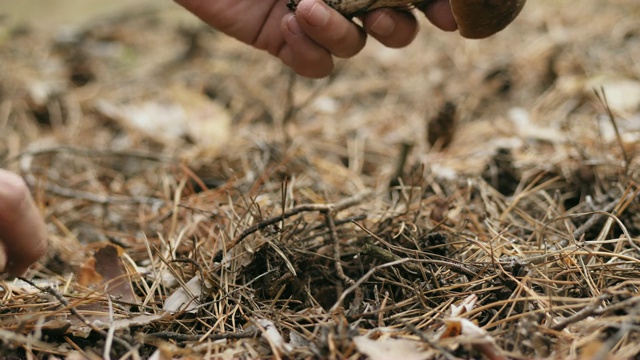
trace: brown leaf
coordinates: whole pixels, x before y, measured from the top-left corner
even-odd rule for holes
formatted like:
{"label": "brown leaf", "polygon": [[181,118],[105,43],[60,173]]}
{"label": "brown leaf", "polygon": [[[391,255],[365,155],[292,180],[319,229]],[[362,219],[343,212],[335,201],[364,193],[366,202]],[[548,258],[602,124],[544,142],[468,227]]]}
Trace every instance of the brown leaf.
{"label": "brown leaf", "polygon": [[130,303],[137,303],[137,299],[134,293],[125,268],[121,260],[123,252],[121,248],[111,244],[107,244],[98,249],[93,256],[84,263],[77,275],[78,281],[81,285],[93,288],[97,288],[104,287],[104,291],[107,292],[117,300]]}

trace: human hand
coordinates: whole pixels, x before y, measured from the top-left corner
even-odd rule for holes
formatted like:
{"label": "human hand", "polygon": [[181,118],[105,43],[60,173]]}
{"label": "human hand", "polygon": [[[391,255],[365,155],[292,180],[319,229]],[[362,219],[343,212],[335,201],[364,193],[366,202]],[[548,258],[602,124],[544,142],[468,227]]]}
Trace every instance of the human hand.
{"label": "human hand", "polygon": [[16,174],[0,169],[0,273],[6,272],[13,276],[18,276],[25,272],[29,266],[41,257],[47,251],[47,237],[46,226],[43,219],[30,194],[28,187],[22,178]]}
{"label": "human hand", "polygon": [[[293,14],[286,6],[288,0],[174,0],[214,28],[256,48],[267,51],[278,58],[300,75],[315,78],[328,76],[334,68],[333,57],[346,58],[356,55],[365,45],[368,33],[387,47],[398,48],[408,45],[415,37],[418,29],[417,20],[411,11],[380,9],[374,10],[361,17],[363,27],[359,26],[347,19],[320,0],[301,0]],[[448,31],[453,31],[457,29],[448,0],[436,0],[422,10],[430,21],[439,28]]]}

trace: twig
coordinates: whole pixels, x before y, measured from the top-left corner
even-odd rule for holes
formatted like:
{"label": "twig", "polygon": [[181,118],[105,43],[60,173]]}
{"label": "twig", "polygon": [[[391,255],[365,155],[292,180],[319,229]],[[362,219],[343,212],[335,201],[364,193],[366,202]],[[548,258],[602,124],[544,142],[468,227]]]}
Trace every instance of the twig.
{"label": "twig", "polygon": [[[354,280],[347,276],[344,272],[341,261],[340,243],[338,237],[336,226],[332,216],[332,212],[328,210],[321,212],[324,214],[328,228],[333,248],[333,252],[335,269],[338,276],[345,285],[351,286],[356,283]],[[355,288],[355,297],[351,305],[350,310],[359,308],[363,300],[362,288]]]}
{"label": "twig", "polygon": [[[47,181],[43,186],[46,191],[59,196],[85,200],[103,205],[108,204],[144,204],[148,203],[154,206],[159,206],[164,205],[165,201],[159,198],[139,196],[135,197],[130,196],[106,195],[100,195],[92,193],[79,191],[67,188],[51,183]],[[19,155],[20,163],[20,169],[24,174],[25,179],[30,186],[35,188],[39,184],[36,178],[31,171],[31,167],[33,156],[43,154],[66,151],[72,153],[85,154],[88,156],[99,154],[115,156],[129,156],[143,158],[158,161],[164,160],[164,158],[158,157],[151,158],[152,155],[146,153],[128,152],[116,153],[102,152],[95,150],[79,149],[68,147],[57,147],[49,149],[36,150]]]}
{"label": "twig", "polygon": [[[401,259],[417,263],[428,263],[448,267],[453,271],[460,274],[464,275],[469,279],[473,279],[479,275],[474,271],[461,264],[456,263],[452,261],[429,259],[420,259],[404,258],[404,259],[390,251],[370,243],[367,243],[363,246],[362,253],[377,258],[384,261],[396,261]],[[410,263],[405,265],[408,270],[419,273],[420,269],[415,263]]]}
{"label": "twig", "polygon": [[204,337],[201,335],[194,335],[184,334],[172,332],[166,332],[166,331],[147,334],[145,336],[153,337],[155,338],[167,340],[186,341],[200,341],[204,339],[215,341],[224,339],[229,340],[233,340],[249,338],[254,338],[260,335],[261,332],[258,330],[253,331],[246,331],[238,333],[210,334]]}
{"label": "twig", "polygon": [[392,267],[398,265],[414,260],[406,258],[375,266],[372,268],[352,285],[344,291],[334,305],[333,305],[328,313],[335,313],[342,304],[344,300],[349,294],[357,289],[363,283],[377,271],[388,267]]}
{"label": "twig", "polygon": [[200,263],[198,263],[195,259],[189,258],[177,258],[179,259],[174,259],[169,262],[184,263],[188,263],[192,265],[196,268],[203,278],[204,278],[205,274],[202,267]]}
{"label": "twig", "polygon": [[151,161],[173,163],[178,161],[176,159],[158,154],[149,152],[132,150],[105,150],[82,148],[61,145],[63,146],[55,146],[38,149],[26,150],[18,154],[14,157],[6,159],[0,165],[5,166],[12,162],[25,158],[61,153],[66,153],[80,156],[84,156],[93,158],[98,157],[121,157],[134,158]]}
{"label": "twig", "polygon": [[331,241],[333,248],[333,253],[335,265],[335,269],[339,278],[347,285],[351,286],[356,282],[347,276],[344,272],[341,262],[341,258],[340,247],[336,226],[331,215],[330,211],[323,211],[329,230]]}
{"label": "twig", "polygon": [[[154,206],[164,205],[165,200],[159,198],[151,197],[137,196],[133,197],[129,196],[113,195],[102,195],[86,192],[79,191],[67,188],[47,182],[47,183],[43,185],[45,190],[49,193],[64,197],[85,200],[103,205],[108,204],[150,204]],[[36,177],[30,173],[25,175],[25,178],[30,187],[37,187]]]}
{"label": "twig", "polygon": [[103,352],[103,358],[106,360],[111,360],[110,353],[115,333],[113,307],[113,305],[110,294],[107,294],[107,298],[109,307],[109,328],[107,332],[107,336]]}
{"label": "twig", "polygon": [[554,325],[550,327],[553,330],[560,331],[572,324],[580,321],[586,318],[595,314],[596,310],[601,306],[603,301],[612,296],[607,294],[603,294],[596,298],[594,302],[588,305],[573,315]]}
{"label": "twig", "polygon": [[[334,224],[335,222],[336,227],[338,227],[347,223],[352,223],[363,220],[367,219],[367,215],[365,214],[361,214],[357,215],[341,219],[334,219]],[[324,228],[325,226],[324,224],[320,223],[319,224],[315,226],[310,228],[309,231],[316,231]],[[315,233],[313,236],[317,236]]]}
{"label": "twig", "polygon": [[[279,215],[263,220],[253,225],[234,238],[226,247],[227,251],[233,248],[247,237],[250,235],[267,227],[275,224],[285,219],[299,214],[305,212],[315,212],[332,211],[337,212],[356,205],[360,203],[372,195],[373,191],[365,191],[345,199],[336,203],[328,204],[304,204],[296,206]],[[216,261],[222,258],[222,254],[220,253],[215,257]]]}
{"label": "twig", "polygon": [[298,78],[293,71],[289,70],[288,73],[287,86],[285,100],[284,108],[285,110],[282,115],[282,120],[280,125],[282,126],[282,131],[286,137],[286,132],[284,126],[288,124],[290,120],[294,118],[298,110],[295,103],[295,86]]}
{"label": "twig", "polygon": [[628,153],[625,149],[623,141],[614,115],[608,103],[604,87],[600,87],[600,92],[594,89],[594,93],[604,106],[607,113],[609,119],[614,129],[616,135],[616,139],[621,150],[625,164],[625,177],[629,177],[629,171],[630,161]]}
{"label": "twig", "polygon": [[615,208],[619,201],[618,199],[617,199],[607,204],[602,210],[603,213],[595,213],[577,229],[573,233],[573,238],[578,239],[588,231],[603,218],[607,215],[604,213],[608,213]]}

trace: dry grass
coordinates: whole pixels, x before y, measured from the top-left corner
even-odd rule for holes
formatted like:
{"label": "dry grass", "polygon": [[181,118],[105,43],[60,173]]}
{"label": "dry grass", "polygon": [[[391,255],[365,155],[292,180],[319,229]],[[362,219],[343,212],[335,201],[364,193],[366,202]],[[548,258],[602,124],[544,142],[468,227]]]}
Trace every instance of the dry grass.
{"label": "dry grass", "polygon": [[339,64],[335,76],[317,82],[294,77],[276,61],[204,27],[184,28],[173,22],[172,10],[162,7],[98,20],[62,37],[17,28],[0,46],[0,166],[20,172],[29,182],[50,227],[51,253],[28,274],[28,280],[0,282],[0,356],[10,358],[149,358],[369,358],[630,359],[640,354],[640,260],[637,139],[640,132],[640,94],[640,32],[636,26],[640,8],[635,0],[586,0],[579,2],[541,0],[529,3],[521,18],[506,32],[485,41],[470,42],[426,28],[409,48],[394,52],[371,43],[359,57]]}

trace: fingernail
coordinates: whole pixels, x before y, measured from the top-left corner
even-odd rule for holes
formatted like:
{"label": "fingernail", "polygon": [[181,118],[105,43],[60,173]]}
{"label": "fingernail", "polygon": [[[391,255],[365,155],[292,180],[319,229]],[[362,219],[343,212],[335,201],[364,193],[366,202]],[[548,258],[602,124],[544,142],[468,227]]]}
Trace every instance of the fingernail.
{"label": "fingernail", "polygon": [[299,25],[296,18],[293,14],[287,14],[288,18],[286,20],[285,19],[287,28],[291,33],[295,35],[299,35],[303,34],[303,30],[302,29]]}
{"label": "fingernail", "polygon": [[321,27],[326,25],[329,19],[330,14],[328,10],[324,5],[316,1],[305,15],[305,20],[311,25],[315,27]]}
{"label": "fingernail", "polygon": [[380,36],[388,36],[392,34],[395,29],[395,23],[387,13],[383,12],[373,24],[371,25],[369,30],[374,34]]}

